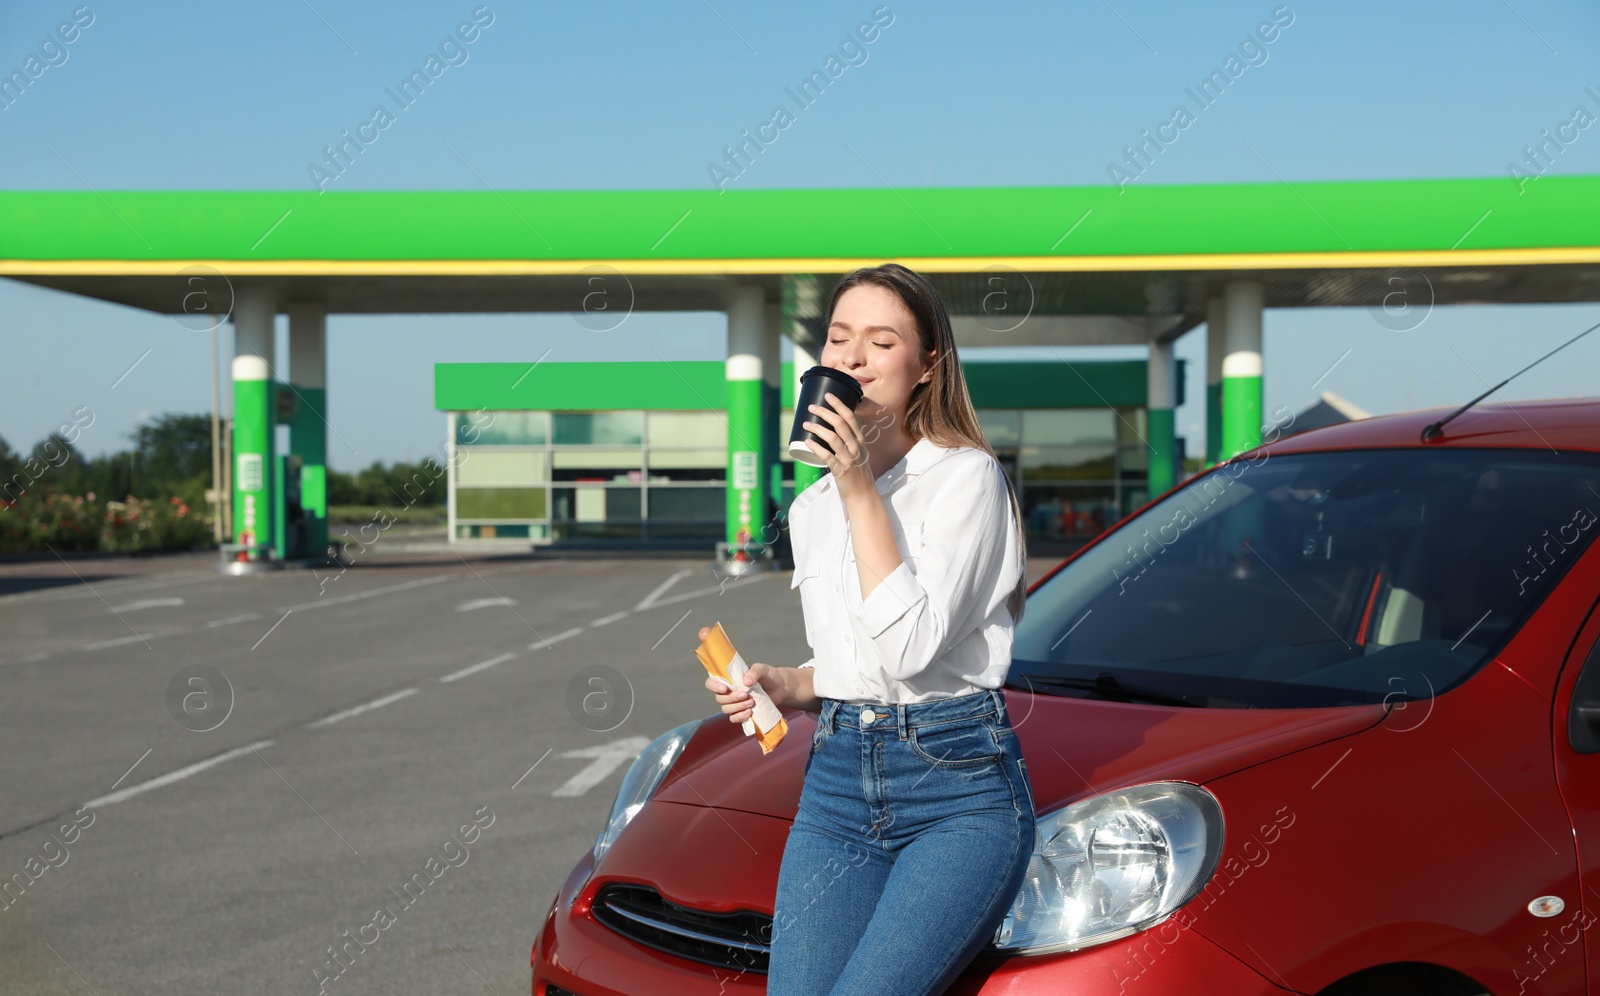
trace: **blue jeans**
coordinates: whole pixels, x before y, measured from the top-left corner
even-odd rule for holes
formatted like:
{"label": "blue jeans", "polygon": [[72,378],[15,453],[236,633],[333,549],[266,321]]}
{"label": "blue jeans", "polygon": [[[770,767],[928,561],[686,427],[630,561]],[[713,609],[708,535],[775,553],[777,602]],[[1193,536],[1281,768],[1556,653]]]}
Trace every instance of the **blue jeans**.
{"label": "blue jeans", "polygon": [[1035,844],[1035,807],[1027,770],[1000,691],[990,691],[902,705],[823,700],[796,817],[785,847],[776,891],[767,992],[771,996],[929,996],[943,992],[991,939],[1019,891]]}

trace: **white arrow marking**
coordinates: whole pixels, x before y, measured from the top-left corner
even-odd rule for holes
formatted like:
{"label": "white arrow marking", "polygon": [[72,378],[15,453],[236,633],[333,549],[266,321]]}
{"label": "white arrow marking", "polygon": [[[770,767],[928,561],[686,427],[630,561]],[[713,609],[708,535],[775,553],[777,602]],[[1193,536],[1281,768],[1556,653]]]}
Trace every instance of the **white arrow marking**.
{"label": "white arrow marking", "polygon": [[552,796],[565,797],[580,796],[601,782],[613,771],[632,760],[650,743],[650,739],[640,736],[634,736],[602,745],[563,752],[559,757],[592,758],[591,762],[585,767],[552,792]]}
{"label": "white arrow marking", "polygon": [[152,608],[163,607],[181,606],[185,604],[185,600],[180,597],[167,597],[139,600],[135,601],[113,608],[111,612],[118,613],[129,612]]}
{"label": "white arrow marking", "polygon": [[652,606],[657,598],[683,578],[687,577],[696,572],[690,569],[686,569],[674,573],[657,587],[639,603],[635,606],[635,610],[642,610]]}
{"label": "white arrow marking", "polygon": [[506,597],[496,597],[494,598],[483,598],[466,601],[457,606],[456,611],[461,612],[469,612],[484,608],[503,605],[507,606],[516,605],[516,600]]}

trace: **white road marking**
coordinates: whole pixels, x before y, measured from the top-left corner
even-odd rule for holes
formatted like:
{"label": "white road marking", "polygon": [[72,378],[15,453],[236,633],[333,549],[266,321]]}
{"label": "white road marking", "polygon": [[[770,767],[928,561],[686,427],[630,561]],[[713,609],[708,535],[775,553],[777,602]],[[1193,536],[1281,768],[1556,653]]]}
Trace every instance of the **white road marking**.
{"label": "white road marking", "polygon": [[457,606],[456,611],[461,612],[468,612],[494,606],[511,606],[517,604],[515,599],[503,596],[502,597],[475,599],[464,602]]}
{"label": "white road marking", "polygon": [[143,642],[156,636],[152,633],[144,633],[85,645],[82,650],[96,650],[105,649],[137,642]]}
{"label": "white road marking", "polygon": [[209,621],[205,624],[207,628],[215,628],[240,622],[256,620],[261,618],[260,613],[247,613]]}
{"label": "white road marking", "polygon": [[583,629],[581,627],[571,629],[539,642],[529,644],[529,649],[543,649],[563,640],[584,633]]}
{"label": "white road marking", "polygon": [[112,613],[137,611],[151,608],[181,606],[185,604],[185,599],[178,597],[168,597],[138,600],[126,604],[111,608]]}
{"label": "white road marking", "polygon": [[551,794],[558,797],[579,797],[601,782],[613,771],[634,759],[650,741],[643,736],[635,736],[597,746],[562,752],[561,757],[592,758],[590,763],[556,789]]}
{"label": "white road marking", "polygon": [[449,683],[457,680],[488,669],[506,661],[513,659],[516,655],[512,653],[507,653],[494,658],[468,667],[439,678],[439,683]]}
{"label": "white road marking", "polygon": [[589,627],[600,627],[624,618],[630,614],[630,610],[625,610],[590,622]]}
{"label": "white road marking", "polygon": [[374,589],[353,594],[321,599],[289,607],[285,610],[305,611],[355,601],[389,593],[437,583],[457,578],[459,574],[451,573]]}
{"label": "white road marking", "polygon": [[650,607],[667,590],[683,578],[696,573],[691,569],[686,569],[674,573],[659,585],[648,595],[635,606],[635,610],[640,610]]}
{"label": "white road marking", "polygon": [[417,687],[404,689],[400,691],[306,724],[306,728],[311,729],[321,728],[368,711],[379,708],[405,698],[417,692]]}
{"label": "white road marking", "polygon": [[684,601],[710,594],[715,594],[731,588],[752,584],[773,576],[771,572],[762,572],[742,576],[726,584],[696,590],[658,599],[651,603],[652,608]]}
{"label": "white road marking", "polygon": [[227,751],[202,761],[84,803],[83,807],[91,809],[120,802],[156,788],[174,783],[232,759],[272,745],[275,741],[265,740]]}
{"label": "white road marking", "polygon": [[[192,577],[181,571],[144,578],[129,578],[98,582],[102,592],[121,594],[139,591],[214,582],[214,577]],[[47,601],[60,601],[91,597],[93,593],[74,586],[70,588],[57,588],[0,596],[0,602]]]}

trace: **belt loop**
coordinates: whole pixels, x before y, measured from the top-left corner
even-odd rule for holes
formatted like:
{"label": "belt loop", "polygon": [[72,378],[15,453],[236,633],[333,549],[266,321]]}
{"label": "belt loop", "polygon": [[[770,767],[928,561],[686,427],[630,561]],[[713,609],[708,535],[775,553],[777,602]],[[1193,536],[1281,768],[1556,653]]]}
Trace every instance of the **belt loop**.
{"label": "belt loop", "polygon": [[1005,701],[1002,694],[998,689],[990,688],[988,692],[993,702],[995,710],[995,717],[997,722],[1005,723],[1006,719]]}
{"label": "belt loop", "polygon": [[823,715],[818,721],[825,721],[830,735],[837,732],[838,701],[827,697],[823,704]]}
{"label": "belt loop", "polygon": [[899,737],[902,741],[907,739],[907,713],[908,705],[905,703],[897,703],[894,707],[897,717],[897,724]]}

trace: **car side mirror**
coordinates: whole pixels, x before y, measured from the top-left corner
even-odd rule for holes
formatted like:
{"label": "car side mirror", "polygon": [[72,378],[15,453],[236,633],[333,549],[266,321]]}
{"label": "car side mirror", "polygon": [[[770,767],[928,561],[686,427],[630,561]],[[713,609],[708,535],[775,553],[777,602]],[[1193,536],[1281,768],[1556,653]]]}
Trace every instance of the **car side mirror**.
{"label": "car side mirror", "polygon": [[1573,750],[1578,753],[1600,753],[1600,641],[1597,642],[1585,662],[1574,689],[1568,719],[1568,738]]}

